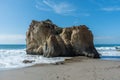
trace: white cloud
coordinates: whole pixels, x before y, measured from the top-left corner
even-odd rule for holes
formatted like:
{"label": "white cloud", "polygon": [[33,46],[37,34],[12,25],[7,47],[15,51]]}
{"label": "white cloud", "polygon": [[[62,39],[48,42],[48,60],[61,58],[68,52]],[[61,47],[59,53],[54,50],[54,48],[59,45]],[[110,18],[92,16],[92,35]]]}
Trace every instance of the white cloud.
{"label": "white cloud", "polygon": [[51,9],[42,2],[44,1],[38,2],[37,0],[37,4],[34,6],[38,9],[44,11],[51,11]]}
{"label": "white cloud", "polygon": [[120,7],[106,7],[101,9],[104,11],[120,11]]}
{"label": "white cloud", "polygon": [[76,10],[70,3],[62,2],[57,2],[57,0],[40,0],[42,1],[37,1],[36,8],[40,9],[38,10],[47,11],[52,11],[58,14],[65,15],[69,15],[73,13],[74,13],[75,9]]}
{"label": "white cloud", "polygon": [[120,11],[120,6],[119,3],[120,5],[120,0],[108,0],[110,1],[104,0],[90,0],[91,2],[97,6],[99,10],[105,11],[109,12]]}
{"label": "white cloud", "polygon": [[1,34],[0,37],[0,44],[25,44],[25,35],[19,35],[21,34],[16,35],[8,34]]}
{"label": "white cloud", "polygon": [[86,17],[90,16],[90,14],[85,12],[83,11],[85,10],[78,10],[75,6],[70,3],[59,0],[38,0],[40,1],[36,1],[36,3],[35,7],[41,11],[54,12],[54,13],[66,16],[75,16],[73,17],[86,16]]}

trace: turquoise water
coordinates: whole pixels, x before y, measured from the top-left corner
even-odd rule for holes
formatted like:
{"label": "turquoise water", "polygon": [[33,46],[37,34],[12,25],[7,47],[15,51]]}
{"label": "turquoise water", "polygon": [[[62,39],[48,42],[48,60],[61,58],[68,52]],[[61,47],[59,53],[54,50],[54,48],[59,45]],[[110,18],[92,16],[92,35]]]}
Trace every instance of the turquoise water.
{"label": "turquoise water", "polygon": [[19,45],[15,44],[13,45],[11,44],[7,45],[9,44],[3,45],[4,44],[0,45],[0,49],[25,49],[26,47],[26,45],[22,44],[17,44]]}
{"label": "turquoise water", "polygon": [[111,47],[120,46],[120,44],[95,44],[95,47]]}

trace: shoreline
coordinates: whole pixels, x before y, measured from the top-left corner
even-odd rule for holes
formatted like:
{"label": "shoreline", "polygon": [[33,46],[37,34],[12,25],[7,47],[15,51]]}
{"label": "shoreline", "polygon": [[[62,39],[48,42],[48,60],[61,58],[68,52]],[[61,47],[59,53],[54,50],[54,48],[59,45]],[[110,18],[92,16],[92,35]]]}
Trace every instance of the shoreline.
{"label": "shoreline", "polygon": [[16,69],[0,71],[0,80],[119,80],[120,78],[120,61],[112,61],[96,59],[91,59],[84,57],[74,57],[76,58],[69,59],[64,62],[56,63],[58,64],[37,64],[30,67],[28,67]]}

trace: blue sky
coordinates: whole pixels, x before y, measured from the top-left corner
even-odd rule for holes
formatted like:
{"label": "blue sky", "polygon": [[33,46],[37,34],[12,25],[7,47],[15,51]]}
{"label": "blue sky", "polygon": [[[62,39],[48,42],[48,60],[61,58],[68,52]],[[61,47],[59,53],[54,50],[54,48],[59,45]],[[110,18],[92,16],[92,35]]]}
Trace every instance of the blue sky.
{"label": "blue sky", "polygon": [[88,26],[93,33],[94,35],[94,43],[99,44],[113,44],[117,43],[120,44],[120,4],[120,0],[0,0],[0,44],[25,44],[25,35],[28,28],[32,20],[38,20],[38,21],[47,19],[49,18],[50,19],[56,24],[61,27],[67,27],[75,25],[80,25],[84,24]]}

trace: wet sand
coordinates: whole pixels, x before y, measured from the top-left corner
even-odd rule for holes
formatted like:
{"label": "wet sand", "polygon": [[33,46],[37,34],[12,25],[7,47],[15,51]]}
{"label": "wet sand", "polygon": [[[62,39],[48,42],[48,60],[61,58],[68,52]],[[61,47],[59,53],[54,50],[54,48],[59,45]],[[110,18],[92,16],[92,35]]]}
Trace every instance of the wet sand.
{"label": "wet sand", "polygon": [[65,62],[62,62],[54,64],[41,64],[35,65],[31,67],[24,68],[11,70],[1,71],[0,72],[0,80],[120,80],[120,61],[108,61],[96,59],[90,59],[83,57],[77,57],[70,60],[66,60]]}

